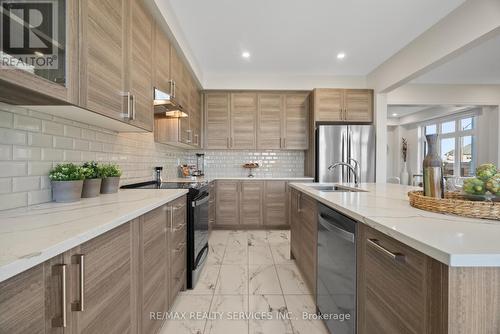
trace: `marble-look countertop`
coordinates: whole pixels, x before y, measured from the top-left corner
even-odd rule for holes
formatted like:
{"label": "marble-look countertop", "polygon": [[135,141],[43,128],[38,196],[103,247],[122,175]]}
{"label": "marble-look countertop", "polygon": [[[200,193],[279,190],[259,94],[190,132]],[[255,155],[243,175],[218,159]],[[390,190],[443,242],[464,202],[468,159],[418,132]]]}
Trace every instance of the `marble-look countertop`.
{"label": "marble-look countertop", "polygon": [[133,189],[129,190],[121,190],[115,194],[108,194],[72,203],[49,203],[18,209],[0,211],[0,282],[66,251],[169,202],[187,193],[186,189],[170,189],[166,190],[144,189]]}
{"label": "marble-look countertop", "polygon": [[209,182],[219,180],[241,180],[252,181],[252,180],[259,181],[271,180],[293,181],[297,182],[306,181],[312,181],[315,179],[312,177],[253,177],[251,178],[243,176],[214,177],[206,176],[202,177],[198,177],[176,178],[171,178],[163,179],[162,182],[187,182],[185,183],[194,182],[202,182],[206,181]]}
{"label": "marble-look countertop", "polygon": [[362,184],[359,188],[367,192],[322,192],[314,189],[308,184],[291,183],[291,187],[307,194],[324,204],[387,235],[388,235],[449,266],[464,267],[500,267],[500,221],[491,220],[475,219],[429,212],[411,207],[409,203],[407,192],[418,188],[393,184]]}

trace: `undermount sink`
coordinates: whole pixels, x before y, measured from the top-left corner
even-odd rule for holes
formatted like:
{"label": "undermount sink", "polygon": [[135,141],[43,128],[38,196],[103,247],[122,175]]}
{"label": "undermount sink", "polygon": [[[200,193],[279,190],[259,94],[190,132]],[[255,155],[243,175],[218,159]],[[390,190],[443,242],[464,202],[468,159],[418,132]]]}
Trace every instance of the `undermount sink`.
{"label": "undermount sink", "polygon": [[323,192],[360,192],[364,190],[361,190],[355,189],[333,185],[324,185],[319,184],[315,185],[309,185],[309,187],[314,189],[315,190]]}

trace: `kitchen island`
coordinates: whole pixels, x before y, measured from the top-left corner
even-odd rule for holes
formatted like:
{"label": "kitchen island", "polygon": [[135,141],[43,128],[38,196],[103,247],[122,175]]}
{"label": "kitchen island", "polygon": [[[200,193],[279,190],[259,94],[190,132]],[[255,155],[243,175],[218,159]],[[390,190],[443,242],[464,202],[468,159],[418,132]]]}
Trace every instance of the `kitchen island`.
{"label": "kitchen island", "polygon": [[[463,218],[427,212],[411,207],[408,201],[407,192],[416,188],[391,184],[363,184],[357,189],[351,184],[339,185],[355,191],[325,191],[327,185],[292,183],[292,217],[299,216],[298,223],[317,230],[316,219],[318,202],[357,222],[356,231],[357,323],[358,333],[500,333],[500,221]],[[316,247],[319,240],[312,238],[307,242],[314,245],[304,245],[304,228],[297,231],[297,224],[292,221],[291,244],[292,254],[300,268],[303,255],[309,253],[317,260]],[[305,262],[302,266],[303,275],[307,277],[307,272],[317,272],[317,267],[309,268]],[[316,293],[316,277],[309,277],[311,293]],[[293,207],[298,208],[295,213]]]}

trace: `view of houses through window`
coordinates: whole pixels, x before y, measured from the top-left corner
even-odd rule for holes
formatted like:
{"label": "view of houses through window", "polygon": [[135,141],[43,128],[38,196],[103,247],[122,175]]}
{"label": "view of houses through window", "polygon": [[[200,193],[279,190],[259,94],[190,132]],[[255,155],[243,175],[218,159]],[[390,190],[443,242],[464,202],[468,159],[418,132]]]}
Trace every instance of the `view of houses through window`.
{"label": "view of houses through window", "polygon": [[426,124],[421,127],[422,139],[422,150],[423,154],[421,158],[423,160],[427,152],[427,143],[425,137],[428,134],[439,134],[439,142],[438,148],[444,167],[444,176],[460,176],[465,177],[474,175],[476,162],[475,131],[475,120],[473,116],[467,116],[462,118],[446,120]]}

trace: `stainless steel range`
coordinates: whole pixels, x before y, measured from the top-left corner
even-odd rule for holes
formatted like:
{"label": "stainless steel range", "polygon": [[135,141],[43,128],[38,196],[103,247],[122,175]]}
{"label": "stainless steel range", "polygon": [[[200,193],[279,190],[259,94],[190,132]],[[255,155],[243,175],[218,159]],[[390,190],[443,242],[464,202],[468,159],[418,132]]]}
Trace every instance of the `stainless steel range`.
{"label": "stainless steel range", "polygon": [[208,254],[208,212],[209,190],[207,181],[197,182],[165,182],[151,181],[142,183],[123,186],[122,188],[159,189],[188,189],[187,200],[187,234],[186,238],[187,242],[187,288],[190,289],[194,288],[204,265]]}

